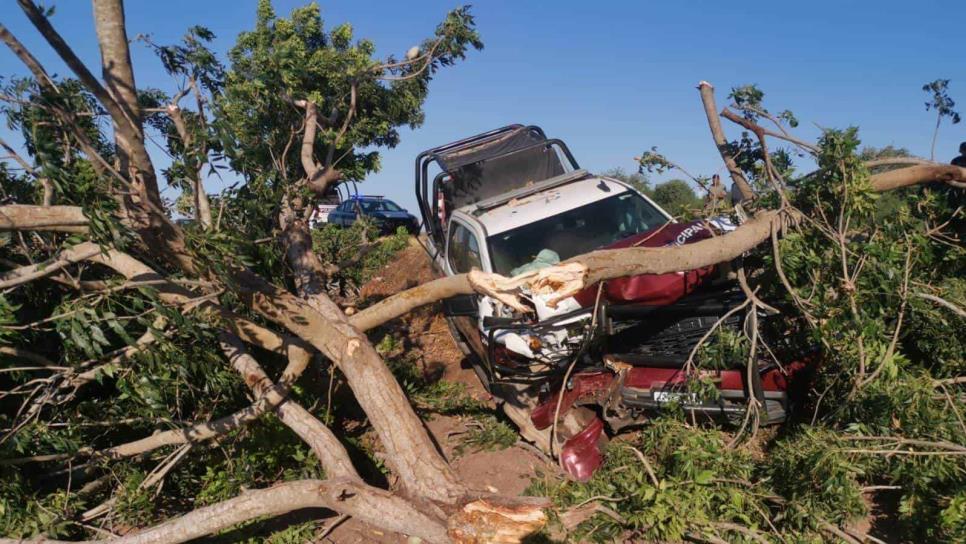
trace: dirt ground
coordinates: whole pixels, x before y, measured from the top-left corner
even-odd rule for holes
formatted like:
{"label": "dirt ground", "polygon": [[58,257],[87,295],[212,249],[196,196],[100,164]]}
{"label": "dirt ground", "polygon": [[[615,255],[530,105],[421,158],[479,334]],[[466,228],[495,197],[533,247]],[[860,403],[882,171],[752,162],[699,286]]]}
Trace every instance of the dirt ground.
{"label": "dirt ground", "polygon": [[[528,448],[519,444],[500,451],[464,452],[461,456],[456,452],[460,435],[468,429],[460,417],[437,416],[426,422],[427,428],[456,472],[472,487],[504,494],[518,495],[523,492],[539,469],[552,470],[541,457]],[[401,323],[409,344],[407,348],[418,355],[418,362],[424,375],[435,377],[442,380],[466,384],[467,393],[482,401],[491,401],[463,354],[452,338],[446,323],[437,306],[418,310],[403,318]],[[383,298],[407,288],[433,279],[429,256],[413,239],[410,246],[399,254],[397,259],[369,281],[361,290],[363,304]],[[387,543],[403,542],[400,537],[384,533],[349,518],[320,541],[334,544]]]}

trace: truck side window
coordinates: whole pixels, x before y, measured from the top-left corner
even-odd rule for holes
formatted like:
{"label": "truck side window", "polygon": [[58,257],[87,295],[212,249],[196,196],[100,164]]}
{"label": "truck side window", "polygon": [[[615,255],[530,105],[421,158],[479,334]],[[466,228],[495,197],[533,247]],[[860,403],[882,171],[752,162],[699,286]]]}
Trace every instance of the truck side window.
{"label": "truck side window", "polygon": [[475,235],[467,229],[467,242],[466,246],[467,250],[466,254],[467,260],[467,272],[474,268],[481,270],[483,270],[480,253],[479,244]]}
{"label": "truck side window", "polygon": [[473,268],[482,269],[479,243],[475,235],[467,228],[461,224],[457,223],[453,223],[449,233],[448,254],[448,258],[450,266],[454,273],[464,273],[468,272]]}

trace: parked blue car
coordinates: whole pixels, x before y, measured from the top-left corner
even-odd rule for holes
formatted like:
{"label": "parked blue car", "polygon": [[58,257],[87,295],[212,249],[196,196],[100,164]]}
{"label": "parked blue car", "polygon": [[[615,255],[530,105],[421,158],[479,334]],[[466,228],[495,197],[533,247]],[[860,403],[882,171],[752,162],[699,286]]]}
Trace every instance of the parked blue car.
{"label": "parked blue car", "polygon": [[362,195],[351,198],[343,202],[328,214],[327,223],[345,227],[351,226],[360,216],[364,216],[372,220],[382,233],[395,233],[399,227],[404,227],[409,233],[416,234],[419,230],[419,222],[417,218],[392,201],[381,196]]}

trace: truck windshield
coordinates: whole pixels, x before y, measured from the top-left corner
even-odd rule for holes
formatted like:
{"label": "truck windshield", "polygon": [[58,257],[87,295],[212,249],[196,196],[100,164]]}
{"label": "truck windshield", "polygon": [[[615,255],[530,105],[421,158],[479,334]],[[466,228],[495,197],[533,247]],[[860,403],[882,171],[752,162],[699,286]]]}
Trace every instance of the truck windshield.
{"label": "truck windshield", "polygon": [[657,208],[635,193],[625,192],[504,232],[488,237],[488,243],[494,271],[501,274],[512,276],[561,261],[611,244],[621,239],[661,226],[668,220]]}

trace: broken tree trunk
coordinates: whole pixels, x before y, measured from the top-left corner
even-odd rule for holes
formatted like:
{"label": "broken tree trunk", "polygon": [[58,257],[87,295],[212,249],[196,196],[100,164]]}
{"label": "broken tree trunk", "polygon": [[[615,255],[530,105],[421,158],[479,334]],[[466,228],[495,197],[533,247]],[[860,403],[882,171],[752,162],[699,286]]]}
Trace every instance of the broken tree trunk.
{"label": "broken tree trunk", "polygon": [[286,327],[293,333],[309,342],[337,365],[370,421],[386,451],[387,462],[394,470],[402,485],[410,494],[449,504],[457,503],[468,491],[439,453],[395,378],[365,336],[350,324],[341,310],[323,294],[313,296],[312,304],[281,290],[248,272],[244,271],[239,273],[251,306],[268,318]]}

